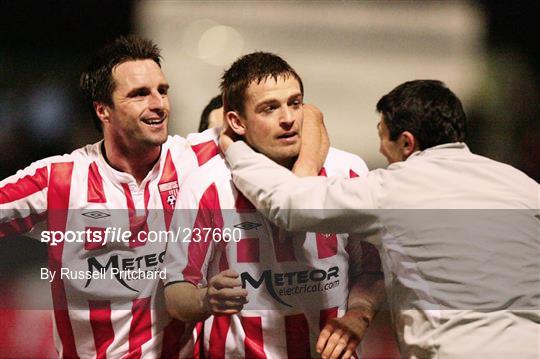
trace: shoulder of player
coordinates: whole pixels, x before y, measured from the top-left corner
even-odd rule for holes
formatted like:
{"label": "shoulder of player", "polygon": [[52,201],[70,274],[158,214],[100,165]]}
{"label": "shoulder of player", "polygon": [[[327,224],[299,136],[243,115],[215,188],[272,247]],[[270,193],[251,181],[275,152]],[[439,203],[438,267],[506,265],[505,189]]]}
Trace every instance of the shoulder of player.
{"label": "shoulder of player", "polygon": [[335,163],[340,162],[340,163],[344,162],[347,163],[347,161],[355,161],[363,163],[365,163],[358,155],[345,151],[332,147],[330,147],[325,161],[325,165],[328,163]]}
{"label": "shoulder of player", "polygon": [[368,174],[369,170],[364,160],[355,154],[334,148],[330,146],[328,154],[325,160],[324,167],[328,176],[342,176],[349,177],[351,170],[359,176],[364,176]]}
{"label": "shoulder of player", "polygon": [[168,135],[166,142],[162,146],[162,155],[170,151],[175,157],[179,156],[185,151],[190,148],[190,144],[188,143],[187,139],[179,135]]}
{"label": "shoulder of player", "polygon": [[164,148],[169,149],[177,149],[181,150],[187,148],[188,148],[212,141],[217,144],[217,140],[218,136],[211,132],[206,131],[202,133],[190,133],[187,137],[183,137],[179,135],[169,135],[164,145]]}
{"label": "shoulder of player", "polygon": [[[221,209],[230,207],[232,202],[232,189],[233,187],[231,173],[227,166],[224,158],[220,155],[218,155],[209,160],[209,161],[189,174],[187,178],[180,185],[180,199],[177,205],[177,209],[182,208],[200,208],[202,204],[206,208],[217,208]],[[206,197],[206,202],[202,201]]]}
{"label": "shoulder of player", "polygon": [[203,191],[213,183],[222,184],[220,183],[230,182],[231,178],[231,173],[228,167],[227,167],[225,159],[220,155],[216,155],[201,166],[192,170],[190,173],[181,184],[181,191],[187,190],[196,192]]}
{"label": "shoulder of player", "polygon": [[76,149],[69,153],[61,155],[57,155],[45,158],[32,163],[31,167],[38,167],[49,166],[55,163],[72,163],[75,165],[83,165],[90,164],[98,158],[99,154],[99,148],[101,141],[93,144],[89,144],[82,147]]}
{"label": "shoulder of player", "polygon": [[87,168],[91,163],[97,159],[98,154],[97,149],[100,143],[100,142],[93,144],[84,146],[66,154],[47,157],[33,162],[24,168],[19,170],[13,175],[1,181],[0,180],[0,185],[15,182],[19,179],[26,176],[34,176],[41,170],[46,169],[47,173],[46,178],[48,178],[52,167],[57,164],[59,165],[64,164],[72,165],[77,172],[77,168]]}
{"label": "shoulder of player", "polygon": [[199,144],[211,141],[213,141],[217,143],[221,129],[219,128],[211,128],[199,133],[189,133],[186,139],[189,144],[193,146]]}

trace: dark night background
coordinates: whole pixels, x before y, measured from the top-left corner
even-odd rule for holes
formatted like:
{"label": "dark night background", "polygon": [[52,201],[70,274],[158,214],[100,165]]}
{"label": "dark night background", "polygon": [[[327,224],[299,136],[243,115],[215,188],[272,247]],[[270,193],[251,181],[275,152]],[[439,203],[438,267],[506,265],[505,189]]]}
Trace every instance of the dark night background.
{"label": "dark night background", "polygon": [[[78,88],[79,75],[92,53],[106,42],[121,34],[127,34],[137,30],[131,22],[134,6],[134,1],[116,0],[112,1],[1,1],[0,84],[0,180],[35,161],[53,155],[67,153],[82,145],[95,142],[100,137],[93,124]],[[469,145],[474,152],[508,163],[520,169],[536,180],[540,180],[540,33],[538,17],[540,10],[540,1],[485,1],[476,2],[484,12],[487,20],[487,50],[495,90],[466,111],[469,117]],[[0,241],[0,278],[4,283],[16,274],[17,269],[25,266],[46,263],[46,247],[35,240],[10,238]],[[515,69],[515,59],[528,68],[526,75]]]}
{"label": "dark night background", "polygon": [[[5,178],[34,161],[49,156],[69,152],[82,145],[100,139],[78,89],[79,75],[92,53],[106,42],[121,34],[127,34],[135,30],[130,20],[135,2],[123,0],[107,1],[1,1],[0,5],[2,38],[0,52],[0,178]],[[502,133],[486,138],[483,134],[491,125],[493,118],[487,117],[482,108],[466,109],[469,115],[469,144],[473,151],[514,165],[536,180],[540,180],[540,58],[539,25],[540,1],[482,1],[478,3],[486,14],[488,30],[488,52],[495,57],[502,53],[521,58],[532,68],[533,77],[524,83],[514,80],[503,86],[506,98],[499,99],[509,107],[502,108],[504,120],[513,121],[512,133]],[[14,255],[22,245],[28,255],[22,257],[31,262],[45,253],[46,248],[35,241],[8,241],[0,241],[0,273],[7,274],[16,268],[15,263],[20,264],[22,258]],[[500,156],[490,153],[493,139],[506,142],[508,151]],[[60,111],[39,111],[46,101],[58,101]],[[512,69],[513,63],[507,62],[497,69],[502,77]],[[36,248],[37,252],[28,248]]]}

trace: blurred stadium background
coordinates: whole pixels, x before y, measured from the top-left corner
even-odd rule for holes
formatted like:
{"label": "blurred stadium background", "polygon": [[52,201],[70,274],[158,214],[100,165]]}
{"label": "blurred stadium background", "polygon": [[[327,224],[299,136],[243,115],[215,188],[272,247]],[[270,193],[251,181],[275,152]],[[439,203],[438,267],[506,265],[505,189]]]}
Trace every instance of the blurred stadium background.
{"label": "blurred stadium background", "polygon": [[[0,90],[0,178],[5,178],[35,160],[51,155],[64,153],[100,139],[78,89],[78,78],[90,55],[105,42],[121,34],[136,33],[154,39],[163,49],[165,73],[171,85],[172,119],[171,132],[183,135],[197,130],[201,110],[218,91],[218,80],[223,70],[238,56],[257,50],[271,51],[283,56],[302,76],[306,90],[306,101],[317,105],[323,110],[333,146],[361,155],[371,168],[384,166],[384,158],[378,154],[378,140],[375,127],[378,120],[374,107],[377,100],[396,85],[409,79],[434,78],[442,80],[463,99],[469,119],[469,145],[473,151],[516,166],[539,182],[540,178],[540,31],[537,18],[540,10],[539,1],[374,1],[348,2],[164,1],[117,1],[1,1]],[[46,247],[35,241],[22,238],[11,238],[0,242],[0,278],[7,289],[0,294],[0,357],[53,357],[50,315],[44,310],[13,311],[14,308],[31,308],[31,298],[48,298],[48,285],[38,280],[40,266],[46,267]],[[368,357],[396,356],[388,326],[381,325],[378,329],[383,336],[366,342]]]}

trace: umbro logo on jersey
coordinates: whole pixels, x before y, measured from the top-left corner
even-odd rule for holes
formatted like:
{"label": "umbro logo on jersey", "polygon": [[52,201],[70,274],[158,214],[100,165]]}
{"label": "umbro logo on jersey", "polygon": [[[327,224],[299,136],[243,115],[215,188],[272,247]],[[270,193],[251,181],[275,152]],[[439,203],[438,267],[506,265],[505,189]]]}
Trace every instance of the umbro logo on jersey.
{"label": "umbro logo on jersey", "polygon": [[92,211],[90,212],[82,213],[82,215],[93,219],[99,219],[103,218],[110,217],[110,214],[104,212],[96,211]]}
{"label": "umbro logo on jersey", "polygon": [[261,226],[263,224],[246,221],[247,222],[244,222],[234,225],[235,228],[238,228],[244,230],[248,230],[257,228]]}

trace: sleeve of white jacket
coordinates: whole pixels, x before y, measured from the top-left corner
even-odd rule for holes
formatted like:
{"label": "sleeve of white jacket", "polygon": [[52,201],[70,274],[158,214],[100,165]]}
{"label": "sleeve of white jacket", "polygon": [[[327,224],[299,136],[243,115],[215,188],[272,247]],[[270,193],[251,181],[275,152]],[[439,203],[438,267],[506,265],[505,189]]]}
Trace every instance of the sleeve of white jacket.
{"label": "sleeve of white jacket", "polygon": [[362,233],[366,227],[366,222],[372,222],[376,220],[372,210],[375,206],[369,187],[369,179],[364,178],[344,179],[333,177],[328,178],[320,177],[297,177],[284,167],[278,165],[263,155],[256,153],[241,140],[228,147],[226,157],[232,170],[234,183],[244,194],[268,218],[279,226],[291,231],[311,231],[333,233]]}

